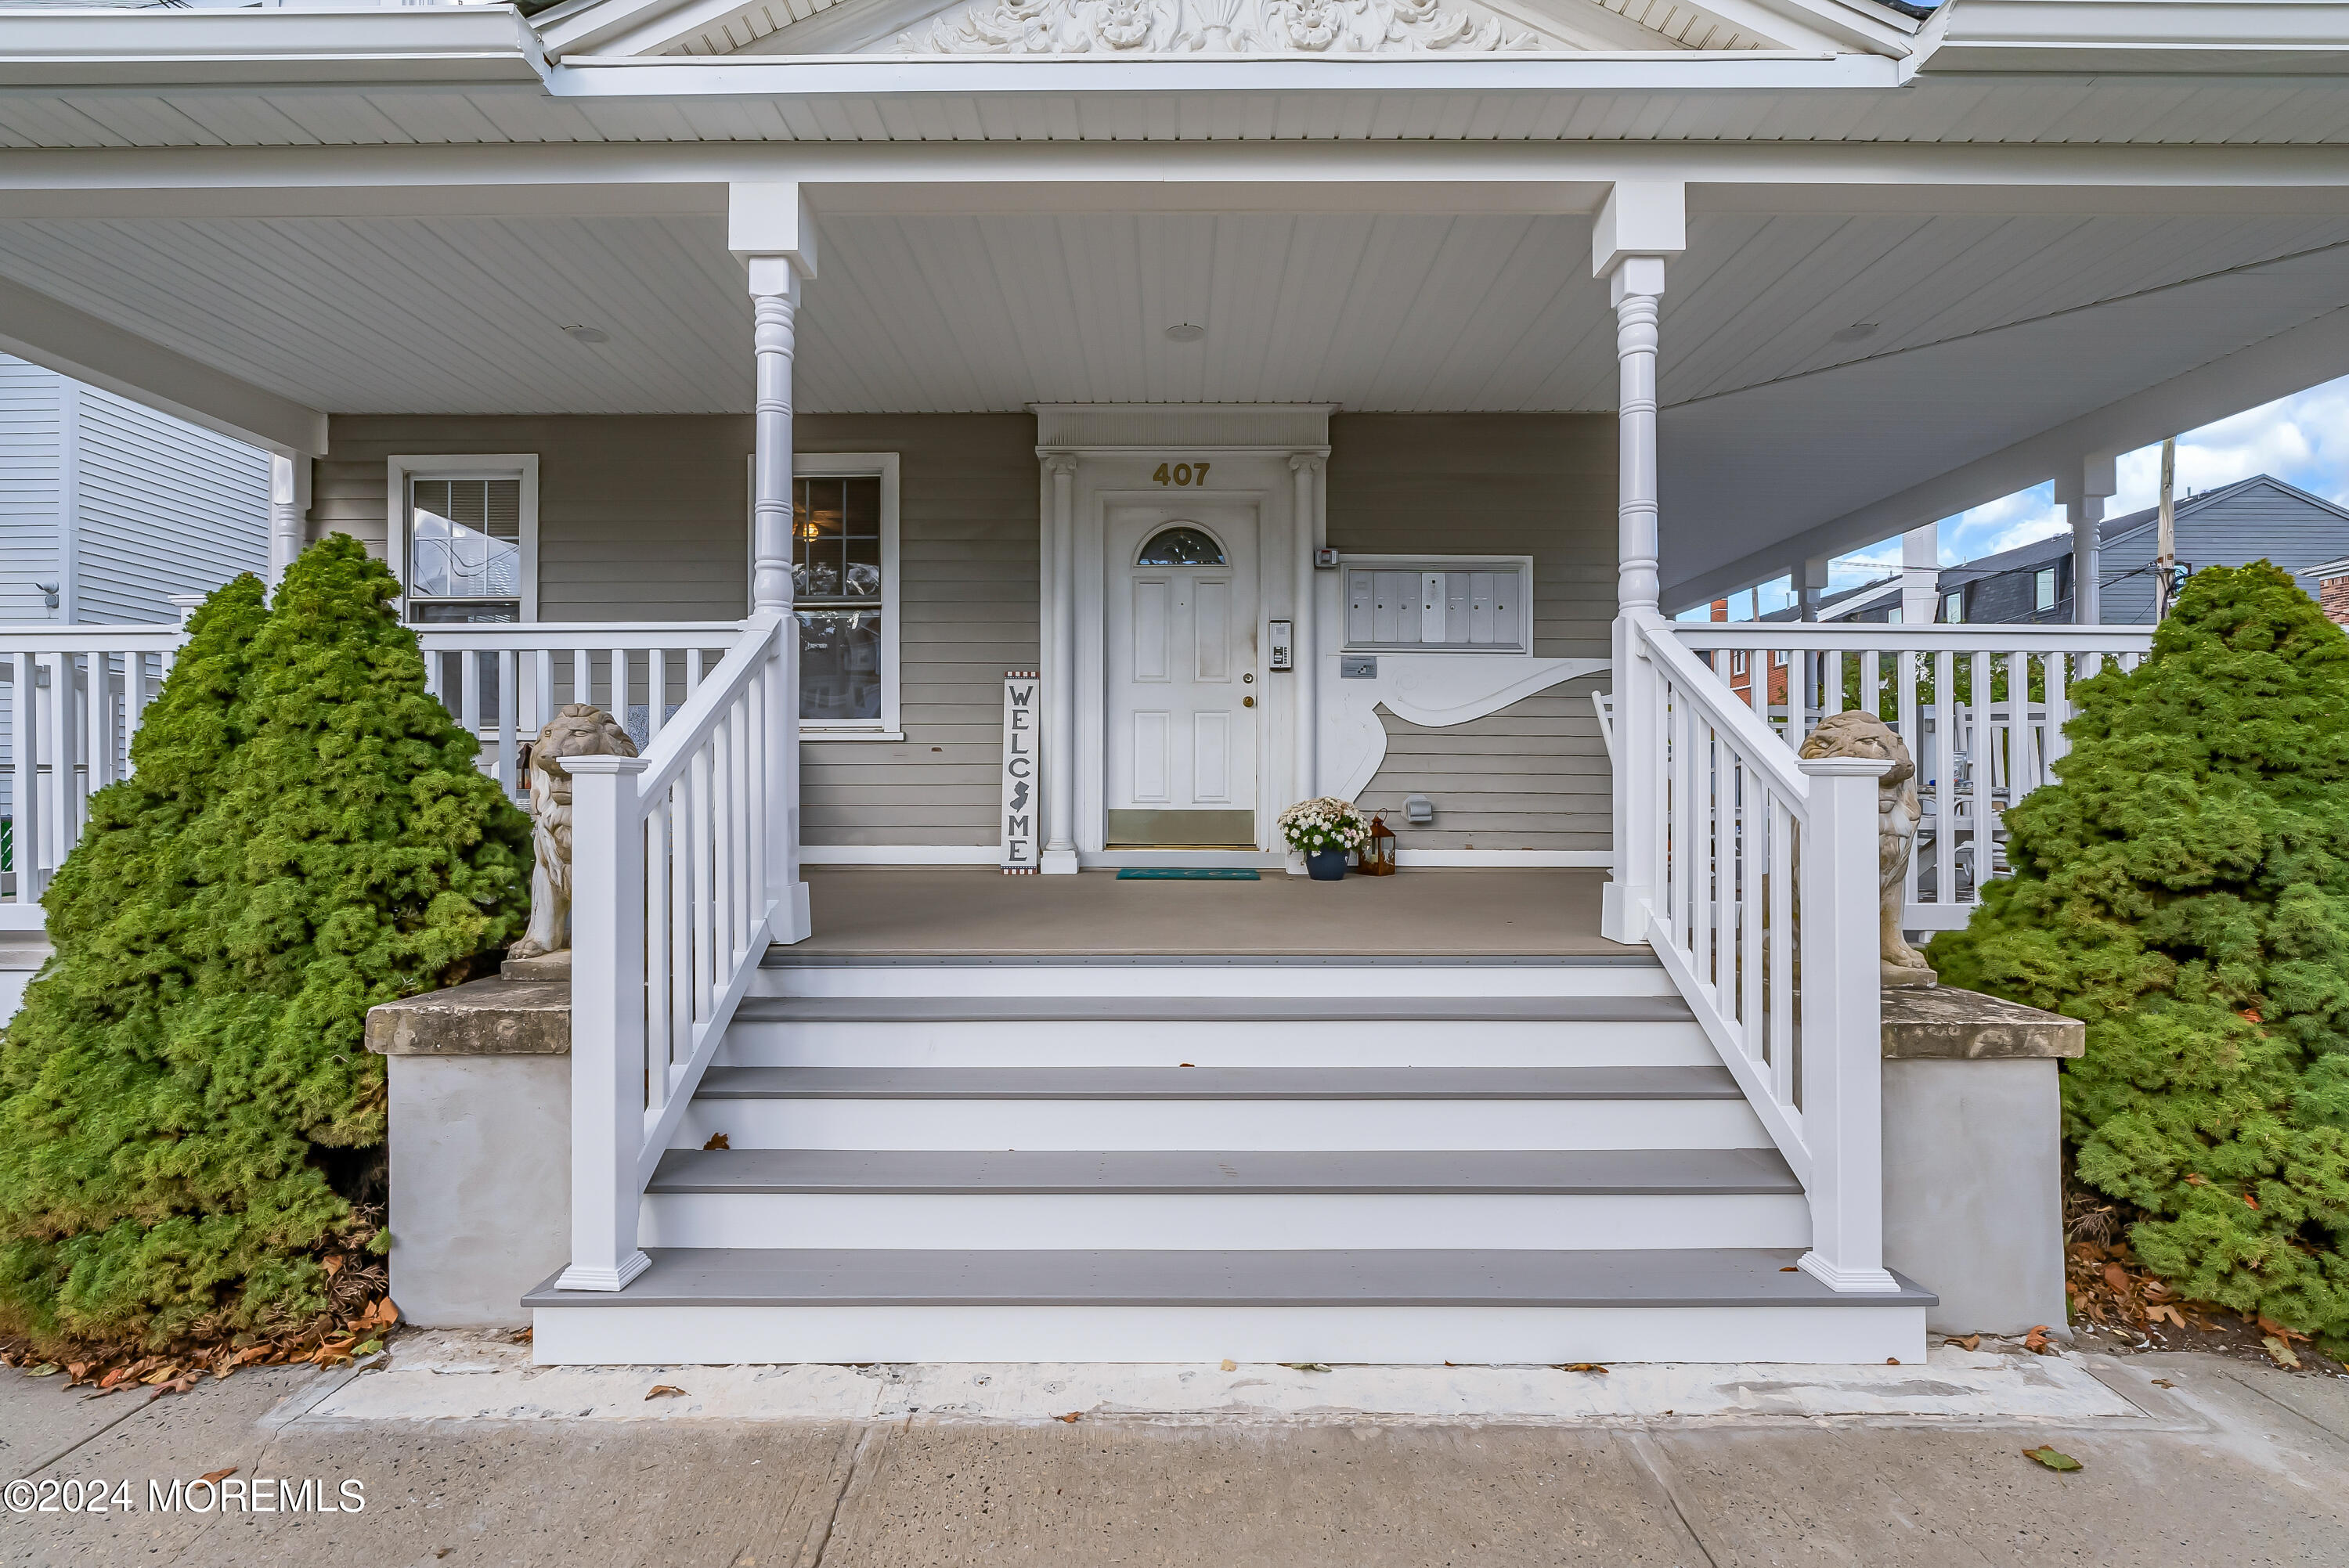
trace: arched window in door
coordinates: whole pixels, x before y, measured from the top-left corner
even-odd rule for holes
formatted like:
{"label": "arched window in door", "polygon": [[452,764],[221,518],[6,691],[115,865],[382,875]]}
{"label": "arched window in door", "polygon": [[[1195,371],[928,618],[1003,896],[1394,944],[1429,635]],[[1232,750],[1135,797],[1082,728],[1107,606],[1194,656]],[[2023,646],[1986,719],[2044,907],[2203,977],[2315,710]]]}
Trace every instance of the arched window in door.
{"label": "arched window in door", "polygon": [[1203,530],[1185,524],[1175,524],[1161,530],[1143,546],[1135,564],[1144,566],[1222,566],[1227,564],[1222,547]]}

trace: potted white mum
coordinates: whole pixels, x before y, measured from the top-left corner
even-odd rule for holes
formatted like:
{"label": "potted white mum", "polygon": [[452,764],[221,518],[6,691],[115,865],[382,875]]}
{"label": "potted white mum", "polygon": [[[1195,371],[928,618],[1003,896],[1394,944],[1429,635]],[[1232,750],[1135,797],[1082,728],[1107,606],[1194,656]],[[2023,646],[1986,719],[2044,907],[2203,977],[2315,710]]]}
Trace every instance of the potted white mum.
{"label": "potted white mum", "polygon": [[1345,873],[1348,853],[1364,841],[1368,830],[1350,800],[1324,797],[1299,802],[1283,811],[1277,821],[1288,844],[1304,857],[1310,876],[1315,880],[1340,880]]}

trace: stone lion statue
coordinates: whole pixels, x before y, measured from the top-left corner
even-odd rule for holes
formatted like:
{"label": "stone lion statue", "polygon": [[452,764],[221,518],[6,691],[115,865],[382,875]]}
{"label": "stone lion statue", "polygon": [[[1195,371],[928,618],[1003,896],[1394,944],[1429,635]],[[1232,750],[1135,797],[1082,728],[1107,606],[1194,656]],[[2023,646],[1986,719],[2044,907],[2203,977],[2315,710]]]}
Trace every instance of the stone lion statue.
{"label": "stone lion statue", "polygon": [[573,845],[572,779],[561,764],[564,758],[591,755],[636,756],[638,749],[625,729],[610,715],[590,704],[566,704],[545,724],[532,744],[529,771],[533,823],[534,863],[530,919],[524,937],[509,950],[509,959],[531,958],[567,949],[570,943],[570,906]]}
{"label": "stone lion statue", "polygon": [[1826,717],[1805,740],[1798,754],[1805,758],[1854,757],[1889,760],[1894,765],[1880,778],[1878,791],[1879,934],[1883,984],[1889,985],[1933,985],[1938,975],[1907,941],[1902,929],[1905,874],[1911,857],[1920,811],[1914,761],[1904,743],[1889,725],[1867,710],[1850,709]]}

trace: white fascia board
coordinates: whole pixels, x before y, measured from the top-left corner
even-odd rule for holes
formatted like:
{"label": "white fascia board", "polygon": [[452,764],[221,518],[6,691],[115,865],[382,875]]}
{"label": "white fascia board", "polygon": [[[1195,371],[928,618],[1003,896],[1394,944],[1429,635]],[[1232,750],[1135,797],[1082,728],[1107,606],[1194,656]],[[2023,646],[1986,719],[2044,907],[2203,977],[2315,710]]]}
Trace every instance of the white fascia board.
{"label": "white fascia board", "polygon": [[2349,8],[2333,0],[1950,0],[1925,24],[1919,69],[1932,72],[2057,72],[2070,74],[2133,74],[2333,73],[2349,55]]}
{"label": "white fascia board", "polygon": [[19,284],[0,278],[0,350],[187,421],[281,454],[323,455],[327,450],[327,415],[178,353]]}
{"label": "white fascia board", "polygon": [[1661,600],[1680,608],[1739,592],[1784,574],[1789,559],[1830,557],[2044,482],[2085,453],[2130,451],[2318,385],[2349,371],[2349,306],[2324,315],[1792,536],[1771,542],[1734,561],[1667,585]]}
{"label": "white fascia board", "polygon": [[43,87],[181,84],[536,81],[544,65],[536,36],[513,9],[501,6],[422,6],[362,11],[160,9],[10,12],[0,27],[0,85]]}
{"label": "white fascia board", "polygon": [[804,98],[990,93],[1235,92],[1335,90],[1376,93],[1487,91],[1640,91],[1882,89],[1897,86],[1898,63],[1878,55],[1759,51],[1712,54],[1682,50],[1643,55],[1495,53],[1454,60],[1430,57],[1330,58],[1319,57],[1110,58],[1074,57],[574,57],[549,69],[547,88],[557,98],[781,97]]}

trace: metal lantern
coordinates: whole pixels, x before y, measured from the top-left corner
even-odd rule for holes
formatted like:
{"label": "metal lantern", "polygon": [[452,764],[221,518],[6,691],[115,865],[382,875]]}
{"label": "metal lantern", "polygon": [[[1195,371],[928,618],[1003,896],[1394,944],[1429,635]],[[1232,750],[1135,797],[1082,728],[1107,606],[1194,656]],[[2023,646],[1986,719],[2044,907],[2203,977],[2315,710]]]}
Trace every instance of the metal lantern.
{"label": "metal lantern", "polygon": [[1367,836],[1359,850],[1360,872],[1366,875],[1392,875],[1396,870],[1396,837],[1384,824],[1381,817],[1374,816],[1369,827]]}

